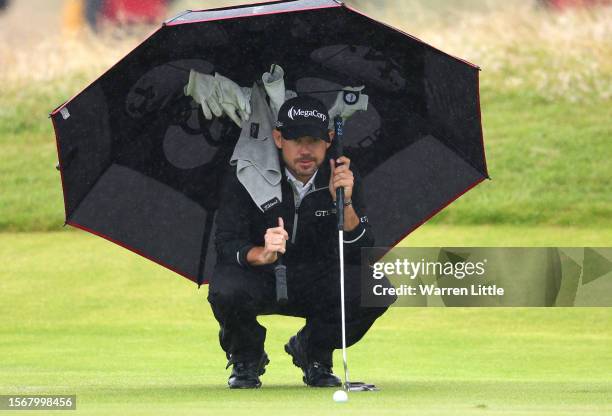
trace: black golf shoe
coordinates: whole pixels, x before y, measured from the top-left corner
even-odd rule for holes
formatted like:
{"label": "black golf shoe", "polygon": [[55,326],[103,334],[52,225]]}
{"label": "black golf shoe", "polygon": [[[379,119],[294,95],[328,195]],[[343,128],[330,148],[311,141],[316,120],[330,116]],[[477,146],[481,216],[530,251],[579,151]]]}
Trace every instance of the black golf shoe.
{"label": "black golf shoe", "polygon": [[262,384],[259,377],[265,373],[265,366],[270,362],[266,353],[264,352],[259,360],[235,362],[230,359],[226,368],[233,364],[233,366],[231,374],[228,380],[229,389],[244,389],[259,388]]}
{"label": "black golf shoe", "polygon": [[332,373],[332,366],[327,364],[315,361],[308,362],[307,355],[296,336],[292,336],[289,341],[285,346],[285,351],[293,358],[293,364],[302,369],[304,383],[312,387],[337,387],[342,385],[341,379]]}

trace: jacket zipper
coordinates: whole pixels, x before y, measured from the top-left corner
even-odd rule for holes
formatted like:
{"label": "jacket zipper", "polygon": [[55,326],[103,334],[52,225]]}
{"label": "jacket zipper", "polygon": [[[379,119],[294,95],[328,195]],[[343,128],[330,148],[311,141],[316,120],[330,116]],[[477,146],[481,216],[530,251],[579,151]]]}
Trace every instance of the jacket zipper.
{"label": "jacket zipper", "polygon": [[295,244],[296,235],[297,231],[297,225],[299,214],[298,215],[299,205],[297,205],[295,209],[294,219],[293,226],[292,236],[291,241],[292,244]]}
{"label": "jacket zipper", "polygon": [[[306,193],[302,199],[299,203],[295,203],[295,211],[293,225],[291,241],[292,244],[295,244],[296,239],[297,229],[299,214],[299,209],[304,199],[309,195],[313,193],[328,188],[322,187],[320,188],[314,189]],[[298,201],[299,194],[296,195],[296,191],[292,184],[291,186],[294,194],[294,201]]]}

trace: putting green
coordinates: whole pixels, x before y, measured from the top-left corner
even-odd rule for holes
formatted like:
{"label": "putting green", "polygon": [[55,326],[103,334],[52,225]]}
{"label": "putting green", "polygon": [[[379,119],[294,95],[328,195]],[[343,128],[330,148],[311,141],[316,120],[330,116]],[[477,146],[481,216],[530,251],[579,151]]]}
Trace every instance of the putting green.
{"label": "putting green", "polygon": [[[361,343],[349,349],[349,365],[353,379],[376,383],[382,391],[352,394],[348,403],[339,404],[332,402],[333,389],[314,389],[303,386],[300,375],[281,348],[288,337],[300,327],[303,320],[284,317],[264,317],[261,321],[268,329],[267,350],[272,360],[259,391],[231,391],[226,388],[225,358],[217,342],[217,325],[205,300],[206,288],[199,290],[189,281],[101,239],[79,232],[34,234],[0,234],[0,385],[0,394],[77,394],[77,412],[53,412],[53,414],[147,415],[186,414],[304,415],[321,414],[499,415],[603,415],[612,414],[612,308],[549,309],[447,309],[395,308],[380,319]],[[427,229],[421,233],[415,244],[427,240]],[[341,372],[341,357],[336,353],[336,371]],[[502,237],[512,239],[511,233],[504,231]]]}

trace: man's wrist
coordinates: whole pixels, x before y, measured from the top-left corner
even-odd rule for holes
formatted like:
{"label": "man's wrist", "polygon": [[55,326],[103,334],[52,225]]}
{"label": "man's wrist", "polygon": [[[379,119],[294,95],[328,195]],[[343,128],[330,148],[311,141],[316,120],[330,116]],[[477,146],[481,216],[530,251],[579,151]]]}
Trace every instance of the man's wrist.
{"label": "man's wrist", "polygon": [[270,252],[263,248],[262,251],[260,258],[261,265],[267,265],[271,264],[275,262],[277,258],[277,254],[273,252]]}
{"label": "man's wrist", "polygon": [[[344,207],[347,207],[352,206],[352,201],[349,197],[349,199],[345,199],[344,203]],[[337,207],[337,203],[334,199],[333,203],[335,207]]]}
{"label": "man's wrist", "polygon": [[275,261],[270,253],[266,252],[265,247],[255,246],[248,252],[247,257],[247,262],[252,266],[261,266],[271,264]]}
{"label": "man's wrist", "polygon": [[355,230],[359,226],[360,222],[359,218],[352,204],[345,208],[344,217],[344,228],[345,232],[351,232]]}

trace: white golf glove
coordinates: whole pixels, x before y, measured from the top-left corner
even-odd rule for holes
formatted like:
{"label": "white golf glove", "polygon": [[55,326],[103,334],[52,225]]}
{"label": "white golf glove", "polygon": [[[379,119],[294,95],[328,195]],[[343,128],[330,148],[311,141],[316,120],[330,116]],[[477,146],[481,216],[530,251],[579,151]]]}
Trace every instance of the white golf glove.
{"label": "white golf glove", "polygon": [[191,97],[200,104],[204,115],[207,120],[212,120],[213,116],[222,117],[225,113],[239,126],[250,117],[251,111],[250,100],[251,92],[251,88],[242,88],[229,79],[217,73],[214,76],[200,73],[194,70],[191,70],[188,84],[184,87],[184,94]]}
{"label": "white golf glove", "polygon": [[213,114],[217,117],[221,117],[223,113],[223,109],[218,101],[216,89],[217,83],[216,79],[211,75],[203,74],[191,69],[189,78],[189,82],[184,89],[184,94],[187,96],[191,96],[201,107],[204,115],[207,120],[212,120]]}
{"label": "white golf glove", "polygon": [[329,111],[330,120],[329,125],[330,130],[334,128],[334,118],[339,115],[346,121],[348,119],[357,111],[367,111],[369,100],[369,96],[361,93],[365,86],[361,86],[359,87],[346,87],[338,93],[335,103]]}
{"label": "white golf glove", "polygon": [[278,118],[278,113],[282,105],[285,101],[286,97],[284,78],[285,72],[279,65],[273,64],[271,67],[270,72],[267,72],[262,75],[262,79],[265,89],[270,100],[270,106],[275,117]]}
{"label": "white golf glove", "polygon": [[251,90],[250,88],[242,88],[237,84],[231,80],[217,73],[215,74],[216,86],[216,94],[218,101],[226,114],[240,127],[242,123],[248,120],[251,114],[251,106],[250,102]]}

